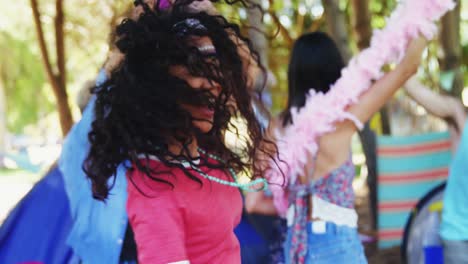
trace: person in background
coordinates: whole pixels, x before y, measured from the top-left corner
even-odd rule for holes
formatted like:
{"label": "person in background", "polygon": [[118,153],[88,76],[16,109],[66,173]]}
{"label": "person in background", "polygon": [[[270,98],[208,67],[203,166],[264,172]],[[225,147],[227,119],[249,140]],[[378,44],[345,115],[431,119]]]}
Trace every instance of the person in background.
{"label": "person in background", "polygon": [[[319,138],[319,148],[316,156],[309,158],[304,175],[299,175],[297,182],[290,183],[287,187],[290,197],[290,208],[288,212],[288,232],[284,248],[286,263],[367,263],[357,231],[357,214],[354,208],[354,193],[352,187],[355,171],[351,156],[351,139],[358,126],[348,118],[341,122],[335,124],[336,128],[333,132],[326,134]],[[277,140],[281,140],[281,135],[285,128],[292,124],[291,110],[303,107],[306,101],[306,96],[311,89],[327,94],[332,84],[338,80],[345,65],[336,45],[330,37],[320,31],[302,35],[295,43],[292,52],[288,72],[288,106],[269,130],[276,131]],[[349,107],[348,112],[363,124],[388,101],[392,96],[417,70],[426,42],[422,37],[411,42],[403,59],[396,68],[374,83],[367,92],[361,95],[357,103]],[[247,206],[248,210],[268,214],[276,213],[272,200],[261,193],[253,193],[248,196]]]}
{"label": "person in background", "polygon": [[444,263],[449,264],[455,264],[468,263],[468,209],[464,204],[468,199],[468,134],[467,117],[464,106],[459,99],[446,95],[438,94],[422,84],[415,78],[411,78],[405,85],[405,89],[408,95],[427,110],[430,113],[446,120],[451,133],[453,154],[455,154],[452,160],[449,171],[446,188],[444,194],[441,226],[440,227],[440,234],[442,238],[444,251]]}
{"label": "person in background", "polygon": [[444,119],[448,126],[451,135],[453,151],[455,153],[460,140],[461,135],[467,118],[465,108],[459,99],[452,96],[437,93],[421,83],[415,75],[405,83],[404,89],[410,98],[411,98],[419,104],[430,113],[435,116]]}

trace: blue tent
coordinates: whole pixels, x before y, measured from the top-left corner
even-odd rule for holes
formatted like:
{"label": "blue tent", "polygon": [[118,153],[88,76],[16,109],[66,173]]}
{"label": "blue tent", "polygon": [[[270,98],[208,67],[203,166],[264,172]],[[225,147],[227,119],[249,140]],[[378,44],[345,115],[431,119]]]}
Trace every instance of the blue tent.
{"label": "blue tent", "polygon": [[0,228],[0,263],[5,264],[14,264],[24,262],[61,263],[74,263],[72,250],[66,245],[66,241],[71,224],[71,219],[67,196],[65,192],[61,173],[57,167],[53,167],[33,188],[19,203],[12,211]]}

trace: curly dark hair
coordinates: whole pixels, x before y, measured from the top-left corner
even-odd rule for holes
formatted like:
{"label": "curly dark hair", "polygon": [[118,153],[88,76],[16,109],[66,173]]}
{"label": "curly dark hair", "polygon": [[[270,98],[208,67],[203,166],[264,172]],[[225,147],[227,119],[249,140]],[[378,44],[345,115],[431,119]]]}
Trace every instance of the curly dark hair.
{"label": "curly dark hair", "polygon": [[[238,25],[229,22],[222,16],[214,16],[203,12],[197,13],[186,13],[184,7],[191,1],[185,1],[180,4],[176,2],[170,12],[157,9],[153,11],[145,4],[145,10],[136,20],[126,19],[116,29],[117,39],[116,46],[126,56],[105,83],[92,89],[96,95],[95,108],[95,120],[89,133],[90,151],[82,167],[92,183],[93,197],[100,200],[107,198],[115,180],[117,166],[123,163],[127,165],[127,169],[133,169],[129,162],[142,171],[151,179],[171,184],[157,176],[168,171],[152,171],[145,162],[139,160],[139,155],[155,155],[165,166],[182,169],[186,176],[201,184],[200,176],[175,161],[187,161],[193,164],[195,160],[202,166],[219,169],[231,168],[238,172],[252,171],[252,177],[262,177],[265,169],[257,157],[271,158],[276,152],[276,145],[263,137],[260,125],[255,116],[251,105],[252,91],[249,86],[245,62],[239,52],[239,39],[252,58],[262,68],[258,55],[253,49],[249,40],[241,35]],[[209,92],[192,88],[185,81],[174,76],[169,73],[170,66],[184,65],[193,76],[201,76],[218,83],[222,88],[219,96],[215,98]],[[201,133],[192,123],[193,117],[179,105],[183,103],[200,106],[208,106],[215,111],[211,132]],[[236,116],[245,119],[247,134],[243,146],[235,152],[227,147],[224,141],[225,133],[228,129],[239,135],[239,131],[231,119]],[[216,55],[208,57],[197,49],[189,39],[194,36],[208,36],[216,49]],[[191,157],[188,148],[195,136],[199,146],[208,152],[221,157],[226,163],[212,162],[203,155],[199,157]],[[175,140],[183,147],[180,153],[169,152],[168,140]],[[198,26],[193,25],[194,20]]]}

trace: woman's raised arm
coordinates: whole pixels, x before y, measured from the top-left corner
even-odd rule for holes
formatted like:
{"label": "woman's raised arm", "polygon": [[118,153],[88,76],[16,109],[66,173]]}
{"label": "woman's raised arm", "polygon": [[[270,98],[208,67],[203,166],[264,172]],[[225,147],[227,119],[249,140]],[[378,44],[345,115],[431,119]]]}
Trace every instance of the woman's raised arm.
{"label": "woman's raised arm", "polygon": [[405,56],[395,69],[386,74],[385,76],[374,83],[368,91],[361,95],[358,102],[349,107],[348,111],[355,116],[360,121],[363,123],[367,122],[372,115],[378,111],[387,101],[391,99],[395,92],[401,87],[402,87],[409,78],[416,73],[420,63],[422,54],[427,44],[427,40],[421,37],[411,41],[409,45]]}

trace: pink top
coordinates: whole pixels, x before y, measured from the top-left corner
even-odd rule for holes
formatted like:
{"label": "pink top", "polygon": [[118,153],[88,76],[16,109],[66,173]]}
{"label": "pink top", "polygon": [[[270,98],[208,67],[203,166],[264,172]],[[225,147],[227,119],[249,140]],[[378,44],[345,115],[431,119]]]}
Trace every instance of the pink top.
{"label": "pink top", "polygon": [[[174,175],[166,174],[156,176],[173,183],[174,188],[165,183],[157,182],[149,179],[145,174],[138,170],[128,171],[127,176],[129,180],[127,208],[130,223],[135,234],[138,256],[138,263],[143,264],[149,263],[153,264],[186,261],[192,263],[216,263],[237,264],[241,262],[239,243],[233,231],[240,221],[242,212],[242,198],[238,189],[210,181],[200,176],[203,186],[187,177],[179,168],[169,168],[158,161],[149,159],[148,163],[151,168],[157,171],[169,171]],[[233,181],[229,174],[221,170],[215,170],[200,166],[201,170],[207,174],[225,180]],[[141,194],[132,182],[142,191],[148,196]]]}

